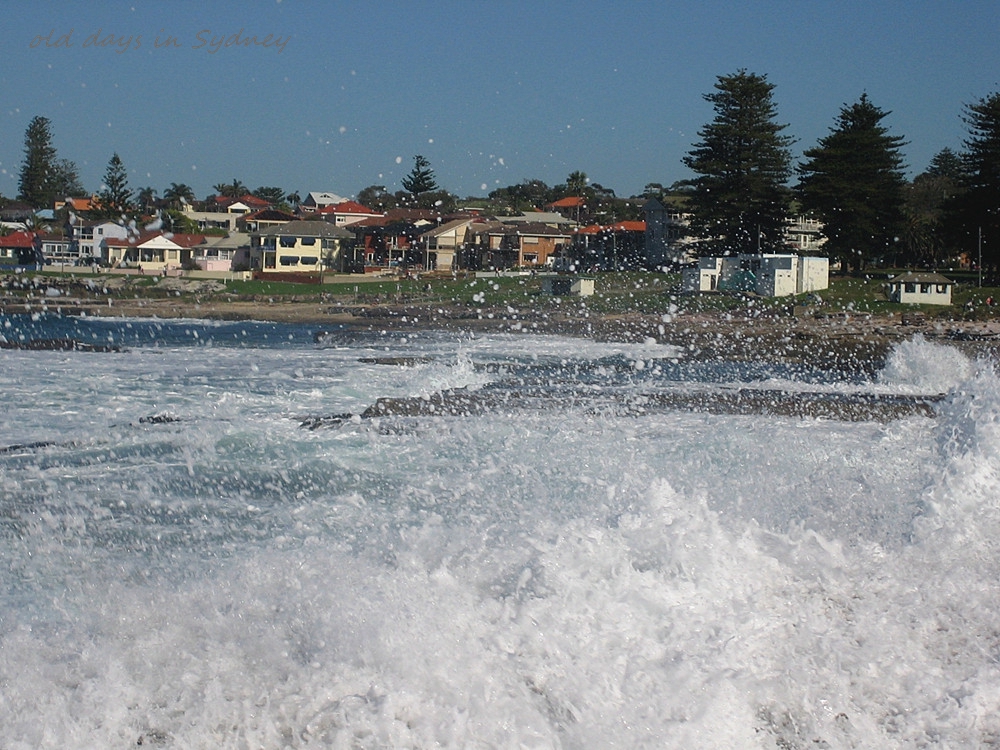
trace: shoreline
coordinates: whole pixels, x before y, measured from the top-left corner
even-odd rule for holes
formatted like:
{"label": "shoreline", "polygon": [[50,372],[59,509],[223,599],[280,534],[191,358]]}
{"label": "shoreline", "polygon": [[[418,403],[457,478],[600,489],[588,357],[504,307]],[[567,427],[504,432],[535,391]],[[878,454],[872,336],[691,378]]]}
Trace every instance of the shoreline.
{"label": "shoreline", "polygon": [[680,313],[669,315],[634,313],[599,314],[588,311],[548,311],[483,308],[480,312],[463,306],[426,303],[354,305],[283,299],[256,301],[218,299],[212,295],[194,300],[175,298],[92,299],[72,298],[0,300],[0,313],[10,315],[39,313],[107,318],[143,318],[254,321],[310,325],[333,330],[431,330],[561,335],[613,342],[634,343],[653,341],[683,349],[686,359],[772,361],[867,371],[880,368],[893,346],[917,335],[951,344],[973,355],[1000,361],[1000,322],[933,320],[905,326],[901,317],[860,314],[745,316],[723,313]]}

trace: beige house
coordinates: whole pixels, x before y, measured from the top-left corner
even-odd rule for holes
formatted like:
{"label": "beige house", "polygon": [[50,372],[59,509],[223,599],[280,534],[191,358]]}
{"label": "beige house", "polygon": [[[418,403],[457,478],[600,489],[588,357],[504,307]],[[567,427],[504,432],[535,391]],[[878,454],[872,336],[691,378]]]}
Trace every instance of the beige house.
{"label": "beige house", "polygon": [[344,250],[354,236],[351,232],[323,221],[296,220],[251,235],[250,263],[252,270],[273,273],[319,273],[323,270],[343,270]]}
{"label": "beige house", "polygon": [[198,246],[206,243],[206,236],[197,234],[168,233],[161,231],[144,233],[126,238],[113,238],[105,240],[108,254],[107,259],[112,266],[138,268],[145,272],[163,272],[181,268],[187,263],[191,262]]}
{"label": "beige house", "polygon": [[456,259],[460,254],[461,250],[471,239],[471,227],[474,220],[470,219],[457,219],[438,226],[419,235],[418,242],[424,253],[424,270],[438,270],[449,271],[458,266]]}

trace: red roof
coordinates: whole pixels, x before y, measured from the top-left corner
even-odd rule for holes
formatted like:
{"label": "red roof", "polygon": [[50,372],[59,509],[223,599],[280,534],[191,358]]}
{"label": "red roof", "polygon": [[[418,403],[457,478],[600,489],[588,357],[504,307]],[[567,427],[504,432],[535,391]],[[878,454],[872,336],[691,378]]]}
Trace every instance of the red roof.
{"label": "red roof", "polygon": [[646,223],[642,221],[622,221],[611,225],[590,225],[573,230],[578,234],[597,234],[607,231],[622,231],[645,232],[646,228]]}
{"label": "red roof", "polygon": [[29,248],[34,246],[34,233],[19,230],[8,235],[0,238],[0,247],[13,248]]}
{"label": "red roof", "polygon": [[566,197],[549,204],[552,208],[574,208],[583,206],[585,204],[585,200],[581,197],[577,197],[569,196],[571,197]]}
{"label": "red roof", "polygon": [[205,243],[206,235],[179,233],[170,233],[161,231],[140,233],[138,237],[132,236],[125,238],[107,238],[106,245],[117,247],[126,247],[142,245],[158,237],[163,236],[175,244],[183,248],[189,248]]}
{"label": "red roof", "polygon": [[318,213],[329,214],[375,214],[375,212],[363,205],[353,201],[344,201],[340,203],[327,206],[319,209]]}

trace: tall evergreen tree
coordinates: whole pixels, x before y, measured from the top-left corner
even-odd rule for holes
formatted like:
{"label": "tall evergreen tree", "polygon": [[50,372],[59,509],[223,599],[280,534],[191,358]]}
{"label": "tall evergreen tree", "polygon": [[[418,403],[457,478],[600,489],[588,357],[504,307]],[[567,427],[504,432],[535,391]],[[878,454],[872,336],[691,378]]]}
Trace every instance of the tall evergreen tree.
{"label": "tall evergreen tree", "polygon": [[684,164],[700,176],[691,181],[690,204],[693,231],[708,242],[714,250],[737,253],[780,249],[783,245],[790,198],[786,183],[791,174],[791,157],[789,149],[794,139],[781,134],[787,126],[775,123],[776,109],[772,96],[774,86],[763,76],[741,70],[734,74],[718,77],[714,92],[703,96],[714,106],[716,118],[698,132],[701,139],[683,160]]}
{"label": "tall evergreen tree", "polygon": [[820,140],[818,146],[804,152],[805,162],[799,166],[800,180],[798,190],[804,208],[816,215],[823,224],[827,251],[846,267],[858,272],[873,260],[896,252],[895,245],[903,231],[903,211],[905,179],[901,147],[905,145],[902,137],[890,135],[882,120],[890,114],[871,103],[865,93],[857,103],[843,107],[830,134]]}
{"label": "tall evergreen tree", "polygon": [[18,190],[18,198],[26,202],[36,209],[51,208],[56,191],[53,182],[53,172],[56,162],[56,150],[52,144],[50,121],[43,116],[35,116],[30,122],[25,133],[25,155],[20,172]]}
{"label": "tall evergreen tree", "polygon": [[97,211],[104,218],[120,219],[133,210],[133,201],[132,192],[128,185],[127,172],[123,163],[118,154],[114,153],[108,164],[104,177],[102,190],[98,194],[99,207]]}
{"label": "tall evergreen tree", "polygon": [[416,199],[420,194],[437,190],[438,186],[435,180],[433,171],[430,167],[429,161],[421,155],[414,156],[414,166],[410,173],[401,180],[402,187]]}
{"label": "tall evergreen tree", "polygon": [[80,182],[78,167],[73,161],[59,158],[55,160],[50,171],[51,187],[54,198],[75,197],[82,197],[88,195]]}
{"label": "tall evergreen tree", "polygon": [[962,185],[964,170],[961,157],[949,148],[944,148],[933,157],[926,171],[916,176],[910,185],[904,187],[904,207],[905,225],[901,239],[901,253],[894,259],[894,265],[901,264],[938,266],[947,260],[952,237],[947,221],[948,208],[955,204],[963,190]]}
{"label": "tall evergreen tree", "polygon": [[966,106],[962,117],[968,129],[962,156],[964,171],[962,183],[965,191],[952,210],[953,223],[961,232],[961,248],[968,252],[977,251],[981,240],[983,266],[1000,271],[1000,91]]}

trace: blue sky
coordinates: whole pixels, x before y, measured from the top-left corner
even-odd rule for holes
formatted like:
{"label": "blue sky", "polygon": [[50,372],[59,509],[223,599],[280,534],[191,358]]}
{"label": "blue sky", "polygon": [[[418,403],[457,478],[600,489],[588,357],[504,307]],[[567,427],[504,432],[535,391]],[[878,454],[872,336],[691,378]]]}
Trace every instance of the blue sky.
{"label": "blue sky", "polygon": [[[440,186],[465,198],[533,178],[555,185],[576,169],[621,196],[638,194],[648,182],[668,184],[691,175],[680,163],[714,113],[704,98],[719,77],[742,68],[769,77],[780,120],[795,139],[795,158],[829,132],[841,107],[866,93],[875,105],[892,113],[883,123],[909,143],[903,150],[912,175],[920,172],[941,148],[961,149],[966,132],[961,119],[962,106],[1000,89],[1000,5],[996,0],[869,2],[727,2],[495,1],[323,2],[304,0],[245,2],[92,2],[19,2],[5,6],[0,77],[0,194],[16,196],[25,129],[35,114],[50,118],[58,155],[77,162],[85,188],[96,191],[113,152],[123,157],[133,189],[149,185],[161,192],[173,182],[190,184],[201,198],[217,183],[239,179],[250,187],[278,186],[289,192],[332,191],[348,197],[375,183],[396,191],[419,153],[429,158]],[[271,39],[269,46],[216,45],[237,38]]]}

